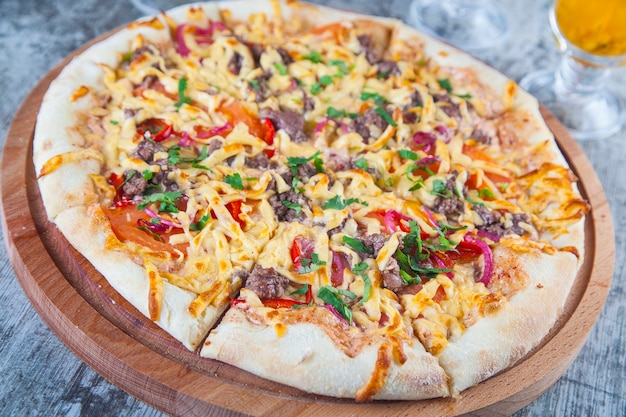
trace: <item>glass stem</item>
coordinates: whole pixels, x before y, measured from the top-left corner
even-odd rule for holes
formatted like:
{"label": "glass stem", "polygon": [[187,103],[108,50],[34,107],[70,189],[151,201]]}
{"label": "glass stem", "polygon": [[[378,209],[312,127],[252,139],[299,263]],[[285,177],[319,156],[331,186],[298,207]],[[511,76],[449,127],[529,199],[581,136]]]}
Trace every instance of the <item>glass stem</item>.
{"label": "glass stem", "polygon": [[562,98],[570,99],[587,97],[596,94],[604,85],[606,79],[610,71],[608,69],[591,66],[583,63],[568,54],[563,54],[559,67],[556,73],[555,85],[555,89]]}

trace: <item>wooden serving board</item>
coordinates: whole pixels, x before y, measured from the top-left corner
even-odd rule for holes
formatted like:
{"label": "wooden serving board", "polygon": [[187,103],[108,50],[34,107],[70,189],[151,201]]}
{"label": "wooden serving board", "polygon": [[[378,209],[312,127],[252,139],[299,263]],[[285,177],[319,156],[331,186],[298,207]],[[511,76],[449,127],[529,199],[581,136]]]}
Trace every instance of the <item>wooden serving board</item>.
{"label": "wooden serving board", "polygon": [[[47,222],[32,163],[32,142],[37,113],[47,87],[72,57],[81,52],[83,48],[70,56],[49,74],[36,86],[18,111],[7,135],[0,167],[2,218],[8,253],[19,281],[34,307],[46,323],[75,354],[111,382],[143,401],[169,414],[184,416],[207,415],[236,416],[242,413],[267,416],[279,415],[332,416],[336,415],[385,416],[407,415],[454,416],[458,415],[489,416],[509,415],[530,403],[556,382],[577,356],[601,310],[608,292],[613,274],[615,251],[610,210],[600,182],[582,151],[559,122],[543,108],[542,113],[554,133],[565,156],[581,180],[581,192],[592,205],[592,210],[586,221],[586,258],[575,282],[561,318],[540,346],[515,366],[464,392],[460,398],[419,401],[388,401],[358,404],[351,400],[331,398],[313,395],[260,378],[221,362],[202,358],[195,352],[190,352],[143,316],[116,293],[90,263],[71,247],[53,224]],[[601,249],[595,244],[603,241]]]}

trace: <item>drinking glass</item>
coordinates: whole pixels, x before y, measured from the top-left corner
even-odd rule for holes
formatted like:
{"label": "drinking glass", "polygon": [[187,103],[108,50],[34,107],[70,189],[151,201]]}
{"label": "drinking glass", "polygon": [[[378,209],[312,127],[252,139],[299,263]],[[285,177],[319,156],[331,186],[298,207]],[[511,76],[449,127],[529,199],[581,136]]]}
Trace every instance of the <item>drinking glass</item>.
{"label": "drinking glass", "polygon": [[550,9],[549,18],[551,28],[555,35],[561,55],[560,65],[555,69],[539,71],[528,75],[521,80],[520,86],[538,98],[568,129],[574,138],[580,140],[602,139],[612,135],[620,130],[624,121],[624,103],[606,87],[606,81],[612,69],[626,64],[626,0],[606,0],[602,1],[580,0],[555,0]]}
{"label": "drinking glass", "polygon": [[412,25],[425,32],[446,41],[459,48],[469,51],[477,51],[495,46],[503,41],[508,34],[509,28],[506,15],[497,3],[491,0],[413,0],[410,6],[409,20]]}

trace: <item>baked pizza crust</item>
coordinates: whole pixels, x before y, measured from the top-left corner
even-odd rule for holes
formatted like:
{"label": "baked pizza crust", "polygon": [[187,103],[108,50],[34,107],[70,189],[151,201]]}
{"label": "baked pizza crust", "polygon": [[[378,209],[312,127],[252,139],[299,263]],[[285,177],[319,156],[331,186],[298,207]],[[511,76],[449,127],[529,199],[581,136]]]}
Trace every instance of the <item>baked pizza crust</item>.
{"label": "baked pizza crust", "polygon": [[[387,375],[379,375],[382,365],[378,362],[379,352],[384,342],[376,338],[352,357],[341,351],[319,325],[307,323],[307,315],[303,314],[303,323],[290,324],[278,331],[274,325],[256,324],[249,320],[244,312],[236,307],[228,311],[218,327],[211,332],[201,351],[201,356],[220,360],[270,380],[293,386],[308,392],[329,396],[360,399],[415,400],[448,396],[447,376],[434,357],[426,352],[419,342],[402,345],[407,357],[405,364],[391,363]],[[384,384],[379,388],[377,380]]]}

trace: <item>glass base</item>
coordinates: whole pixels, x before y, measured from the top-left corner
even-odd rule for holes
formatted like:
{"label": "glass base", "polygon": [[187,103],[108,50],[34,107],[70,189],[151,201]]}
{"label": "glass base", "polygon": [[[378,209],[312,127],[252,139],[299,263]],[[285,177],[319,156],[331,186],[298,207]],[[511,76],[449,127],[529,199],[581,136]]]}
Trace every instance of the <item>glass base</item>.
{"label": "glass base", "polygon": [[131,4],[142,12],[147,15],[153,15],[158,14],[162,11],[165,11],[190,2],[192,0],[129,0]]}
{"label": "glass base", "polygon": [[606,88],[598,88],[592,92],[580,93],[566,93],[559,90],[559,84],[554,70],[545,70],[529,74],[520,81],[520,86],[534,96],[557,117],[575,139],[580,140],[597,140],[606,138],[617,133],[623,126],[625,114],[623,103]]}
{"label": "glass base", "polygon": [[504,41],[509,32],[509,28],[505,14],[498,4],[490,0],[413,0],[410,6],[409,23],[423,31],[450,43],[459,48],[470,51],[480,50],[492,47]]}

